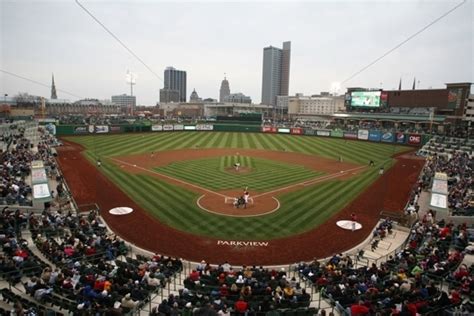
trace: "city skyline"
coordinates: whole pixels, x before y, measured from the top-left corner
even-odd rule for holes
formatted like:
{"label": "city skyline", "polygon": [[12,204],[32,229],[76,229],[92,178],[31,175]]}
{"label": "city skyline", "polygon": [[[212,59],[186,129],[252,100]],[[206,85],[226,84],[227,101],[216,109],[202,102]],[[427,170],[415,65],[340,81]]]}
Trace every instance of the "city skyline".
{"label": "city skyline", "polygon": [[276,105],[276,96],[288,96],[289,88],[291,45],[291,41],[284,41],[281,49],[277,47],[270,46],[263,49],[262,85],[261,104]]}
{"label": "city skyline", "polygon": [[[256,103],[260,102],[262,82],[262,48],[288,40],[292,42],[292,48],[289,95],[302,92],[307,95],[330,90],[333,82],[340,82],[460,2],[446,1],[429,3],[421,1],[376,3],[359,1],[294,3],[271,2],[218,3],[214,2],[194,3],[154,3],[143,1],[128,1],[120,3],[80,1],[93,13],[158,74],[169,64],[187,71],[189,86],[195,88],[203,98],[219,99],[219,87],[224,73],[233,86],[251,97]],[[58,99],[79,99],[63,93],[63,89],[83,98],[104,99],[130,91],[125,79],[127,68],[138,74],[138,79],[134,91],[138,104],[153,105],[159,100],[159,91],[164,85],[118,44],[73,2],[46,2],[2,1],[1,5],[1,69],[50,85],[54,73]],[[422,89],[443,87],[445,82],[473,82],[473,2],[468,0],[464,5],[391,54],[343,85],[340,92],[344,92],[346,87],[361,86],[374,88],[397,89],[400,77],[408,90],[415,75],[419,82],[416,87]],[[49,97],[51,90],[0,72],[1,91],[11,96],[23,92]],[[228,41],[215,41],[219,38],[233,39]]]}

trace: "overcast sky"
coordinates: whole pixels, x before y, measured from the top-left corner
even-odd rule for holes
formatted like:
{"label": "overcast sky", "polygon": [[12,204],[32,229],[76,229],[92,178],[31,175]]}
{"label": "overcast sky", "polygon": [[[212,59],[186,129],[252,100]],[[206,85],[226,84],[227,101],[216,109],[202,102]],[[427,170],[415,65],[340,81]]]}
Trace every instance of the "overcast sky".
{"label": "overcast sky", "polygon": [[[260,103],[261,97],[263,48],[270,45],[280,47],[283,41],[291,41],[290,94],[300,93],[311,94],[330,90],[332,82],[340,82],[462,1],[366,1],[254,2],[173,2],[128,0],[116,1],[89,1],[80,1],[163,79],[164,67],[170,66],[187,71],[188,84],[187,99],[195,87],[200,97],[218,98],[220,84],[225,72],[230,83],[231,92],[241,92],[252,97],[253,102]],[[0,1],[0,64],[0,68],[34,80],[49,84],[54,72],[57,88],[88,98],[110,99],[112,95],[130,93],[124,77],[129,69],[138,75],[134,90],[139,105],[155,105],[164,82],[157,78],[124,49],[72,0],[56,1]],[[359,86],[390,89],[397,88],[401,76],[404,88],[411,88],[414,76],[420,81],[419,88],[443,88],[445,82],[473,82],[474,64],[473,50],[474,34],[473,0],[468,0],[465,4],[391,54],[343,85],[341,92],[347,87]],[[50,89],[0,73],[0,91],[11,96],[21,92],[50,97]],[[73,100],[78,99],[59,91],[57,97]]]}

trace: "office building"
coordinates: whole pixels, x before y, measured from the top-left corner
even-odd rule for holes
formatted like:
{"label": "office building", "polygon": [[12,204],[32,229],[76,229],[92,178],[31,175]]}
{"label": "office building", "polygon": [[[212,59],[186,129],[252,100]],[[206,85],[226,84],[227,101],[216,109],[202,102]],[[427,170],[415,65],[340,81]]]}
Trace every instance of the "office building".
{"label": "office building", "polygon": [[289,76],[290,70],[291,48],[291,42],[283,42],[283,49],[271,46],[264,48],[263,57],[262,86],[262,104],[272,105],[276,105],[276,96],[288,96],[289,90]]}
{"label": "office building", "polygon": [[230,95],[230,88],[228,80],[227,80],[225,76],[221,83],[219,98],[219,102],[225,102],[224,100],[226,97]]}
{"label": "office building", "polygon": [[120,95],[112,96],[111,99],[113,104],[120,106],[121,109],[123,113],[127,113],[132,114],[134,111],[136,104],[136,98],[137,97],[124,94]]}
{"label": "office building", "polygon": [[164,103],[179,102],[180,97],[180,93],[179,90],[166,89],[164,88],[165,89],[160,89],[160,103]]}
{"label": "office building", "polygon": [[[187,76],[186,71],[178,70],[172,67],[167,67],[164,72],[164,89],[171,90],[175,90],[179,91],[179,102],[186,102],[186,98]],[[160,98],[160,102],[163,102]]]}
{"label": "office building", "polygon": [[248,103],[248,104],[252,103],[251,97],[247,96],[242,93],[233,93],[231,94],[230,94],[225,97],[223,102],[234,103]]}
{"label": "office building", "polygon": [[285,109],[284,103],[286,103],[286,107],[289,115],[293,117],[300,117],[316,115],[323,116],[329,116],[344,109],[344,96],[334,96],[322,93],[321,95],[305,96],[301,94],[284,98],[285,97],[278,97],[279,104],[282,109]]}

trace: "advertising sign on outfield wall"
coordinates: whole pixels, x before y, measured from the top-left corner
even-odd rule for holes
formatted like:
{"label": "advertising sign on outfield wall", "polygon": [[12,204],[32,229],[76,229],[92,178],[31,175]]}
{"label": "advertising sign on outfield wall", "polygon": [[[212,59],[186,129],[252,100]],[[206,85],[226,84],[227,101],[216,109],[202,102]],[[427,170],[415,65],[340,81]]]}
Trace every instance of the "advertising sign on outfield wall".
{"label": "advertising sign on outfield wall", "polygon": [[384,142],[394,142],[395,136],[394,134],[390,132],[385,132],[387,133],[382,134],[381,141]]}
{"label": "advertising sign on outfield wall", "polygon": [[163,124],[163,131],[172,131],[173,129],[173,125],[169,124],[165,124],[164,126]]}
{"label": "advertising sign on outfield wall", "polygon": [[317,130],[316,133],[316,135],[321,136],[327,137],[331,136],[331,131],[329,130]]}
{"label": "advertising sign on outfield wall", "polygon": [[370,141],[374,141],[378,142],[381,141],[382,133],[380,131],[372,130],[370,132],[369,130],[368,140]]}
{"label": "advertising sign on outfield wall", "polygon": [[278,128],[278,133],[290,133],[290,129],[288,128]]}
{"label": "advertising sign on outfield wall", "polygon": [[109,131],[109,126],[105,125],[96,125],[95,128],[95,133],[108,133]]}
{"label": "advertising sign on outfield wall", "polygon": [[278,129],[276,127],[268,126],[264,126],[263,128],[262,126],[262,131],[265,133],[274,133],[278,132]]}
{"label": "advertising sign on outfield wall", "polygon": [[421,143],[422,136],[418,134],[409,134],[408,137],[408,144],[413,145],[420,145]]}
{"label": "advertising sign on outfield wall", "polygon": [[161,125],[152,125],[151,127],[151,131],[163,131],[163,126]]}
{"label": "advertising sign on outfield wall", "polygon": [[304,134],[303,133],[303,129],[301,128],[291,128],[291,131],[290,129],[291,134],[300,135]]}
{"label": "advertising sign on outfield wall", "polygon": [[344,132],[344,138],[351,139],[357,139],[358,135],[356,132]]}
{"label": "advertising sign on outfield wall", "polygon": [[90,133],[94,133],[95,130],[94,125],[88,125],[88,132]]}
{"label": "advertising sign on outfield wall", "polygon": [[399,143],[405,143],[405,138],[406,138],[404,133],[400,132],[397,132],[396,135],[396,142]]}
{"label": "advertising sign on outfield wall", "polygon": [[337,137],[342,138],[344,136],[343,131],[339,130],[335,130],[331,131],[331,137]]}
{"label": "advertising sign on outfield wall", "polygon": [[185,127],[184,125],[184,130],[196,130],[196,126],[194,125],[186,125]]}
{"label": "advertising sign on outfield wall", "polygon": [[304,135],[316,135],[316,130],[310,129],[304,129]]}
{"label": "advertising sign on outfield wall", "polygon": [[119,126],[111,126],[110,128],[110,132],[113,133],[117,133],[121,132],[121,127]]}
{"label": "advertising sign on outfield wall", "polygon": [[76,134],[86,134],[88,131],[87,126],[77,126],[76,128],[75,126],[73,133]]}
{"label": "advertising sign on outfield wall", "polygon": [[363,140],[368,140],[369,138],[369,131],[364,129],[360,129],[359,131],[358,129],[358,139]]}
{"label": "advertising sign on outfield wall", "polygon": [[180,124],[176,124],[173,126],[173,130],[180,131],[184,130],[184,125]]}
{"label": "advertising sign on outfield wall", "polygon": [[209,124],[197,124],[196,126],[196,130],[205,131],[212,131],[213,129],[213,125]]}

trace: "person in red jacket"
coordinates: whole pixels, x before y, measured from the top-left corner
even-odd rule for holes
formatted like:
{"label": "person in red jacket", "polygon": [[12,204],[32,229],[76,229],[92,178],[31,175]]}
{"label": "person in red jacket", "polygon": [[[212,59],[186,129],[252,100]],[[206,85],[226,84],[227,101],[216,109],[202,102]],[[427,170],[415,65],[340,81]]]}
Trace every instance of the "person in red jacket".
{"label": "person in red jacket", "polygon": [[194,270],[193,269],[189,276],[189,279],[194,282],[199,281],[200,277],[200,275],[198,271]]}
{"label": "person in red jacket", "polygon": [[237,300],[234,306],[236,311],[236,312],[241,313],[245,313],[248,309],[248,303],[242,298],[244,297],[240,297],[238,301]]}
{"label": "person in red jacket", "polygon": [[359,301],[359,303],[357,304],[353,304],[351,307],[351,314],[352,316],[356,316],[367,315],[369,312],[369,308],[365,306],[363,301]]}

